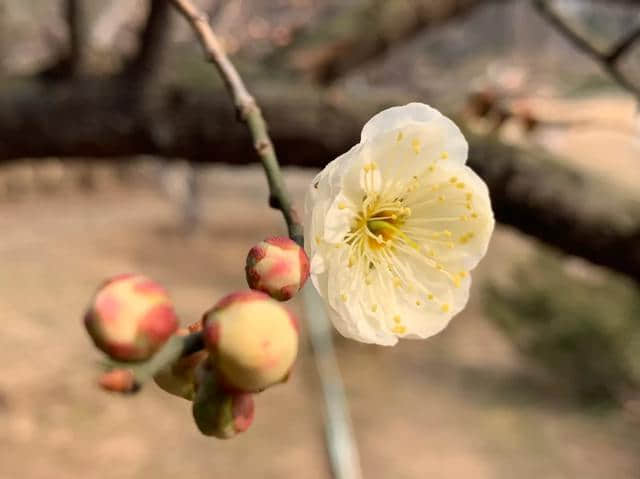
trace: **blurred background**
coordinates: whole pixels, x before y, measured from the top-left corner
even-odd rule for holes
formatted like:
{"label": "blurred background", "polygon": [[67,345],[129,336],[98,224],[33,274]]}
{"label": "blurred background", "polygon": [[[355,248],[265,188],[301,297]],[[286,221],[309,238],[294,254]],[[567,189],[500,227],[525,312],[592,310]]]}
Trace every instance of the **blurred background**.
{"label": "blurred background", "polygon": [[[475,272],[470,305],[442,334],[425,341],[402,341],[395,349],[363,345],[334,336],[365,478],[637,478],[640,474],[640,172],[640,2],[633,0],[492,1],[452,0],[200,0],[217,32],[263,108],[298,209],[307,186],[318,169],[356,142],[363,123],[382,107],[414,101],[430,103],[461,123],[471,145],[470,164],[489,184],[499,224],[486,258]],[[123,398],[97,390],[98,356],[79,321],[90,296],[103,277],[138,270],[168,287],[185,324],[194,321],[222,295],[244,286],[244,259],[250,246],[267,236],[285,232],[280,214],[268,208],[266,183],[243,126],[236,123],[230,101],[187,26],[165,0],[0,0],[0,321],[0,478],[153,478],[186,477],[331,478],[324,441],[322,394],[307,333],[292,381],[257,397],[256,421],[248,432],[225,443],[198,434],[187,402],[150,385],[139,395]]]}

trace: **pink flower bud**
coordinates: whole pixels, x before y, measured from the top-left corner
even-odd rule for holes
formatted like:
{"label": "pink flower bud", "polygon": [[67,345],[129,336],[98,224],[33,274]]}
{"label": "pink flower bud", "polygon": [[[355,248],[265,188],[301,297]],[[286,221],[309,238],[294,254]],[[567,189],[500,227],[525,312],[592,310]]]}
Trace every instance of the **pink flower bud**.
{"label": "pink flower bud", "polygon": [[237,392],[230,392],[221,388],[214,371],[208,361],[203,361],[196,370],[196,391],[192,411],[197,427],[203,434],[223,439],[227,439],[247,430],[253,421],[254,413],[254,403],[252,394]]}
{"label": "pink flower bud", "polygon": [[[207,359],[209,354],[205,349],[179,359],[175,362],[167,366],[154,376],[154,380],[160,388],[169,393],[189,400],[193,400],[195,395],[195,371],[198,365]],[[199,321],[190,325],[186,328],[179,329],[176,334],[182,336],[202,330],[202,323]]]}
{"label": "pink flower bud", "polygon": [[246,262],[246,276],[248,284],[251,289],[262,291],[280,301],[286,301],[295,295],[305,283],[309,275],[309,263],[305,250],[292,240],[285,237],[276,237],[262,241],[250,250]]}
{"label": "pink flower bud", "polygon": [[210,310],[203,317],[204,326],[203,337],[211,358],[225,385],[230,389],[245,392],[257,392],[275,384],[286,380],[296,358],[298,347],[298,337],[297,320],[284,306],[263,293],[249,290],[231,294],[223,298]]}
{"label": "pink flower bud", "polygon": [[106,281],[97,291],[85,315],[85,325],[96,346],[114,359],[125,361],[146,360],[161,347],[177,329],[178,323],[172,304],[165,290],[156,283],[142,275],[118,275]]}
{"label": "pink flower bud", "polygon": [[135,379],[133,374],[130,370],[124,369],[114,369],[102,375],[99,380],[99,385],[105,390],[114,392],[125,393],[133,392],[136,388]]}

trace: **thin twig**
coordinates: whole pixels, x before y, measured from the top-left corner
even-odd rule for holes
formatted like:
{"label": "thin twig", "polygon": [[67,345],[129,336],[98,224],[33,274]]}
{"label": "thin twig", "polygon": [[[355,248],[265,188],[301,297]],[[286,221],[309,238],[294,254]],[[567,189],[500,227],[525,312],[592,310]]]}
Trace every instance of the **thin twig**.
{"label": "thin twig", "polygon": [[348,411],[348,402],[340,374],[333,343],[331,326],[327,320],[323,304],[312,284],[307,284],[301,292],[309,325],[309,334],[326,406],[325,415],[325,436],[329,458],[336,479],[358,479],[362,476],[357,448]]}
{"label": "thin twig", "polygon": [[80,3],[80,0],[67,0],[65,4],[65,18],[67,22],[69,31],[69,53],[68,58],[70,75],[75,76],[80,72],[84,66],[87,48],[86,35],[86,20],[84,8]]}
{"label": "thin twig", "polygon": [[223,50],[222,46],[209,25],[207,16],[188,0],[171,0],[174,5],[191,25],[205,51],[207,59],[213,63],[221,75],[229,92],[233,99],[239,118],[247,125],[253,138],[254,146],[264,168],[267,178],[270,192],[269,205],[281,211],[285,219],[290,237],[299,244],[303,245],[303,229],[292,207],[286,191],[273,145],[267,131],[267,127],[260,109],[252,96],[247,89],[240,75]]}
{"label": "thin twig", "polygon": [[627,35],[620,40],[611,48],[606,56],[607,62],[614,63],[626,53],[634,43],[636,41],[640,38],[640,26],[637,26],[634,30],[630,31]]}
{"label": "thin twig", "polygon": [[141,386],[168,365],[173,363],[180,358],[186,356],[203,349],[204,345],[201,331],[184,336],[174,335],[167,342],[164,346],[147,361],[135,363],[130,363],[111,361],[107,362],[107,368],[111,370],[116,369],[122,369],[130,371],[134,377],[134,385],[131,392],[139,390]]}
{"label": "thin twig", "polygon": [[[269,205],[282,211],[291,239],[303,246],[303,229],[292,209],[272,142],[267,131],[267,127],[257,103],[248,91],[237,71],[226,55],[221,45],[211,28],[204,13],[187,0],[170,0],[192,26],[209,60],[213,62],[221,75],[229,92],[233,99],[239,117],[247,126],[252,136],[255,149],[263,165],[268,181],[270,192]],[[323,388],[326,408],[326,437],[332,469],[336,479],[359,479],[361,476],[356,446],[351,429],[344,388],[333,349],[331,333],[328,321],[314,289],[308,283],[303,292],[303,300],[310,319],[310,332],[318,370]]]}
{"label": "thin twig", "polygon": [[40,72],[39,76],[44,79],[62,79],[76,77],[81,74],[85,67],[87,52],[88,48],[86,24],[86,6],[82,4],[82,0],[66,0],[62,6],[63,10],[62,14],[67,27],[68,39],[68,46],[64,55],[53,65]]}
{"label": "thin twig", "polygon": [[539,14],[576,47],[595,61],[622,87],[640,99],[640,85],[633,84],[621,71],[617,62],[640,36],[640,28],[629,35],[616,44],[609,52],[602,52],[571,28],[567,24],[562,17],[557,14],[548,4],[545,0],[533,0],[533,4]]}

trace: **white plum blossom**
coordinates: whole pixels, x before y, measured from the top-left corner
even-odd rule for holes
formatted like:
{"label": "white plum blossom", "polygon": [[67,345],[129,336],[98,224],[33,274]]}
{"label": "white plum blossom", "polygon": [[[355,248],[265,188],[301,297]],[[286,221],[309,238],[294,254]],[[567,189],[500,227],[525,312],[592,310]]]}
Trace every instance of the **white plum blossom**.
{"label": "white plum blossom", "polygon": [[486,252],[494,223],[487,185],[466,165],[468,145],[460,130],[452,121],[433,108],[418,102],[382,111],[369,120],[362,130],[360,143],[327,165],[312,182],[305,200],[305,247],[311,261],[311,279],[320,296],[326,301],[330,318],[340,334],[369,344],[392,345],[400,338],[425,338],[440,332],[467,303],[471,281],[470,273]]}

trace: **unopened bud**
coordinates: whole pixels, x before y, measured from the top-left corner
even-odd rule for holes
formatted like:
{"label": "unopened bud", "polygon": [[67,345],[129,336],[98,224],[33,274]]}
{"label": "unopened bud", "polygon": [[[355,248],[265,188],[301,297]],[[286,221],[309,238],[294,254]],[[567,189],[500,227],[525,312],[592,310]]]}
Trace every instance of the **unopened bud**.
{"label": "unopened bud", "polygon": [[134,376],[130,370],[124,369],[114,369],[102,375],[99,380],[99,385],[104,389],[108,391],[123,393],[127,393],[132,392],[137,389]]}
{"label": "unopened bud", "polygon": [[156,283],[141,275],[120,275],[105,282],[96,293],[85,315],[85,325],[96,346],[114,359],[125,361],[145,360],[159,349],[177,329],[178,321],[171,302],[165,290]]}
{"label": "unopened bud", "polygon": [[[193,400],[195,395],[195,371],[198,365],[208,357],[209,353],[205,350],[201,350],[179,359],[175,362],[167,366],[154,376],[154,380],[160,388],[169,393],[189,400]],[[176,334],[180,336],[185,336],[193,332],[199,332],[202,328],[202,323],[199,321],[190,325],[186,328],[179,329]]]}
{"label": "unopened bud", "polygon": [[204,326],[203,337],[213,363],[219,372],[224,383],[233,389],[246,392],[257,392],[275,384],[286,380],[295,360],[298,349],[298,331],[297,320],[284,306],[263,293],[256,291],[243,291],[227,295],[203,316]]}
{"label": "unopened bud", "polygon": [[246,262],[246,276],[248,284],[251,289],[262,291],[280,301],[285,301],[293,297],[301,288],[309,277],[309,262],[304,249],[291,239],[284,237],[275,237],[260,242],[249,251]]}
{"label": "unopened bud", "polygon": [[224,391],[216,377],[216,373],[205,360],[197,367],[197,390],[192,409],[194,419],[198,428],[203,434],[223,439],[227,439],[247,430],[253,421],[254,413],[254,403],[252,394],[246,393]]}

